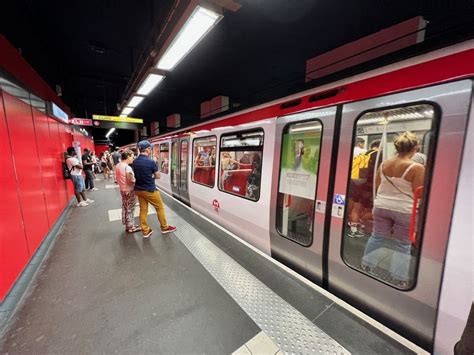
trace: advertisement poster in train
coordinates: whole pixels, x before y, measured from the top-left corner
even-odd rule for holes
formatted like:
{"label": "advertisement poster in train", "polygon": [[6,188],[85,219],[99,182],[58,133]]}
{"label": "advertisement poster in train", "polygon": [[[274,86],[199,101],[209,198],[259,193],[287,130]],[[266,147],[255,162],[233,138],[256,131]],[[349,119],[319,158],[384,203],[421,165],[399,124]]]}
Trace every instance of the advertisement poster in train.
{"label": "advertisement poster in train", "polygon": [[284,134],[283,139],[281,166],[281,174],[279,188],[279,192],[308,199],[314,199],[317,175],[317,169],[319,161],[319,154],[321,135],[321,131],[312,131],[314,132],[294,133],[290,133]]}

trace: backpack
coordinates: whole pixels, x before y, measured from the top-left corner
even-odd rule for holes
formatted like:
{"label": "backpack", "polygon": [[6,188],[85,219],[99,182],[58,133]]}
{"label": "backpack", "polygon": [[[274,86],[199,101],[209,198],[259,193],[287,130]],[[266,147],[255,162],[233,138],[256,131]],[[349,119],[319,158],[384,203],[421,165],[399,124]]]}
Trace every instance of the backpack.
{"label": "backpack", "polygon": [[370,151],[359,155],[353,158],[351,174],[351,179],[367,179],[369,172],[369,164],[371,157],[374,153],[377,153],[377,151],[373,150]]}
{"label": "backpack", "polygon": [[[70,171],[68,167],[67,168],[67,163],[64,161],[62,162],[62,166],[63,178],[66,179],[71,179],[71,171],[73,168]],[[67,159],[66,160],[67,162]]]}

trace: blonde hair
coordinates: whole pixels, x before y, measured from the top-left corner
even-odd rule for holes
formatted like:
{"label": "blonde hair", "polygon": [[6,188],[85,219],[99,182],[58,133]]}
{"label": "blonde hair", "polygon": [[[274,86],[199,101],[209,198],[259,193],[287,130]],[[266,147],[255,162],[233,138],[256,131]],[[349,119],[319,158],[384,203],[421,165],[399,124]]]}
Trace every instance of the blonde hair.
{"label": "blonde hair", "polygon": [[414,133],[407,131],[398,136],[395,140],[394,143],[395,148],[398,153],[408,153],[410,152],[419,144],[418,139]]}

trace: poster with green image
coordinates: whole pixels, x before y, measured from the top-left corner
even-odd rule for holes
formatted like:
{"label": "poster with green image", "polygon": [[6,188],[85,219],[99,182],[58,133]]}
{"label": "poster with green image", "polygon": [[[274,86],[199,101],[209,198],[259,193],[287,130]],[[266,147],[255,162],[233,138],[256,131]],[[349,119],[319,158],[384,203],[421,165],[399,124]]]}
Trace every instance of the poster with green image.
{"label": "poster with green image", "polygon": [[316,175],[319,162],[319,153],[321,138],[321,130],[309,131],[298,133],[288,133],[283,135],[283,141],[281,163],[281,171],[279,188],[279,192],[309,199],[314,199],[317,177]]}

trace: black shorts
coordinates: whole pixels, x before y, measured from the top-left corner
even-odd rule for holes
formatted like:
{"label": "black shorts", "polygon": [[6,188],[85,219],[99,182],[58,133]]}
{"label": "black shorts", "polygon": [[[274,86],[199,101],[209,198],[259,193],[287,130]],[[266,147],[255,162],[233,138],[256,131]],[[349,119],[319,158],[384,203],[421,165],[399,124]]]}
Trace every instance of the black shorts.
{"label": "black shorts", "polygon": [[373,208],[373,197],[372,184],[365,182],[365,183],[358,181],[351,180],[350,185],[349,192],[350,190],[349,198],[353,200],[353,202],[357,203],[361,203],[365,208]]}

